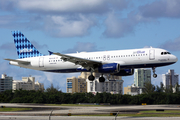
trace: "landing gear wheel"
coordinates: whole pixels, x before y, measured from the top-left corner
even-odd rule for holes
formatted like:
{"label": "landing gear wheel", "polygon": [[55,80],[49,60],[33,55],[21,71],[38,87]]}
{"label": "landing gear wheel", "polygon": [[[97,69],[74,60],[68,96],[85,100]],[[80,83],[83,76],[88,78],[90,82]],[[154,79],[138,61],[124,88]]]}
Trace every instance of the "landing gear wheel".
{"label": "landing gear wheel", "polygon": [[155,67],[152,67],[153,73],[153,77],[156,78],[157,76],[157,74],[155,72]]}
{"label": "landing gear wheel", "polygon": [[91,81],[92,81],[96,78],[92,75],[91,75],[87,78]]}
{"label": "landing gear wheel", "polygon": [[105,80],[105,78],[103,77],[99,77],[99,82],[104,82]]}
{"label": "landing gear wheel", "polygon": [[157,74],[153,74],[153,77],[156,78],[157,76]]}

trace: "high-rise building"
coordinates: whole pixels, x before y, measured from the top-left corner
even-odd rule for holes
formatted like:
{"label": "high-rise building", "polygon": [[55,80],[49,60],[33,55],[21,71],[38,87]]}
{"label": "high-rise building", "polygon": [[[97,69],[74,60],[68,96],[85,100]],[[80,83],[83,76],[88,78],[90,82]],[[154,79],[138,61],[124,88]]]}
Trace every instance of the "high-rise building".
{"label": "high-rise building", "polygon": [[87,86],[86,79],[81,77],[82,76],[78,76],[78,78],[74,77],[70,78],[67,78],[67,93],[80,93],[87,92]]}
{"label": "high-rise building", "polygon": [[100,93],[104,92],[108,92],[114,94],[119,94],[117,93],[123,94],[123,82],[124,82],[121,77],[117,76],[113,76],[109,75],[108,78],[107,75],[104,74],[104,77],[109,79],[104,82],[99,82],[99,76],[102,74],[98,73],[93,73],[93,75],[94,75],[96,79],[93,81],[89,81],[88,78],[88,76],[92,73],[88,72],[82,72],[80,76],[77,77],[79,78],[73,77],[71,78],[67,78],[67,93],[84,92],[91,92],[95,94],[98,92]]}
{"label": "high-rise building", "polygon": [[35,83],[35,88],[36,92],[38,90],[44,91],[44,84],[43,83],[39,83],[38,81],[36,82]]}
{"label": "high-rise building", "polygon": [[124,94],[128,94],[133,96],[134,95],[142,94],[144,88],[135,86],[135,84],[132,85],[127,87],[124,87]]}
{"label": "high-rise building", "polygon": [[2,76],[0,80],[0,92],[2,92],[8,90],[12,90],[12,87],[13,77],[10,77],[5,74],[2,74]]}
{"label": "high-rise building", "polygon": [[116,94],[123,94],[123,82],[125,81],[123,81],[121,76],[116,76],[104,74],[105,80],[106,78],[105,82],[99,82],[99,75],[101,74],[97,73],[94,73],[94,75],[96,79],[94,81],[90,81],[87,79],[86,78],[87,84],[87,92],[92,92],[94,94],[98,93],[96,92],[100,93],[107,92],[107,93]]}
{"label": "high-rise building", "polygon": [[107,80],[104,82],[99,82],[99,80],[97,79],[93,80],[95,81],[91,81],[87,80],[87,92],[92,92],[94,94],[98,93],[96,92],[100,93],[107,92],[107,93],[116,94],[123,94],[123,82],[125,81],[121,80]]}
{"label": "high-rise building", "polygon": [[168,88],[170,86],[175,87],[176,83],[180,84],[179,83],[179,75],[177,74],[175,74],[174,70],[167,70],[169,71],[165,74],[162,74],[162,78],[163,82],[165,88]]}
{"label": "high-rise building", "polygon": [[15,90],[20,90],[18,89],[27,90],[44,90],[44,84],[37,82],[35,82],[35,77],[30,77],[32,76],[28,77],[22,77],[22,81],[18,80],[14,80],[13,83],[12,89]]}
{"label": "high-rise building", "polygon": [[135,69],[134,76],[134,82],[135,86],[140,87],[144,87],[145,82],[151,82],[151,70],[149,69]]}

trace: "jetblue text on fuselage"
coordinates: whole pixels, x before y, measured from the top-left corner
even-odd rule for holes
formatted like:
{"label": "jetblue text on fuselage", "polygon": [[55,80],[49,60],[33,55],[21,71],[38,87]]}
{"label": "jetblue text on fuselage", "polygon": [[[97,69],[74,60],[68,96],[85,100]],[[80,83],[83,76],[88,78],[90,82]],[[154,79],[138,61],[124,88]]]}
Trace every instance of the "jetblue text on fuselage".
{"label": "jetblue text on fuselage", "polygon": [[134,51],[133,54],[141,54],[145,53],[145,51]]}

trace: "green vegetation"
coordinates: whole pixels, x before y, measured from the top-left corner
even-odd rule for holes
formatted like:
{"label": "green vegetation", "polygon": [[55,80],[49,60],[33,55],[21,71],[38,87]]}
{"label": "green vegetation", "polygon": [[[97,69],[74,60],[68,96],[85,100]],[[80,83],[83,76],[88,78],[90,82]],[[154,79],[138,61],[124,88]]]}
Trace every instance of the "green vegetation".
{"label": "green vegetation", "polygon": [[67,106],[69,103],[72,107],[72,104],[76,104],[75,106],[97,106],[95,105],[77,105],[78,102],[79,103],[108,103],[113,104],[134,105],[140,105],[143,103],[147,103],[147,105],[156,104],[180,104],[180,91],[175,92],[177,93],[172,93],[171,89],[170,91],[166,93],[162,91],[164,91],[163,85],[159,86],[161,87],[156,87],[151,84],[147,83],[143,94],[137,95],[135,96],[118,94],[102,93],[98,93],[95,95],[91,93],[74,93],[72,94],[68,93],[64,93],[53,87],[53,85],[52,84],[50,88],[48,88],[44,91],[38,91],[30,90],[32,91],[22,90],[16,90],[13,92],[10,90],[5,91],[1,93],[0,94],[0,103],[34,103],[49,104],[53,104],[57,105],[59,104]]}
{"label": "green vegetation", "polygon": [[12,112],[19,111],[32,110],[32,108],[0,108],[0,112]]}
{"label": "green vegetation", "polygon": [[[5,103],[34,103],[53,104],[67,104],[86,103],[108,103],[115,104],[136,105],[140,105],[143,103],[147,103],[147,105],[154,104],[180,104],[180,100],[179,102],[180,96],[180,92],[174,93],[154,92],[147,94],[143,94],[134,96],[117,94],[103,93],[98,93],[95,95],[94,95],[91,93],[76,93],[72,94],[68,93],[63,93],[60,91],[53,91],[55,92],[49,91],[50,92],[44,91],[46,92],[40,91],[31,91],[21,90],[17,90],[13,92],[9,90],[2,93],[0,93],[0,102]],[[82,105],[77,105],[80,106]],[[87,106],[89,105],[84,105]]]}

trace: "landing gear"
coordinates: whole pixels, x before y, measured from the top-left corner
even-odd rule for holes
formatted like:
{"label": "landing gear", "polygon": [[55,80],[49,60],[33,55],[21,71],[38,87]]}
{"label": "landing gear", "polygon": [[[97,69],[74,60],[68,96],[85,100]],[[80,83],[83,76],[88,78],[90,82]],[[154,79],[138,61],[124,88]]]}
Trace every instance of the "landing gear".
{"label": "landing gear", "polygon": [[153,77],[156,78],[157,76],[157,74],[155,74],[155,67],[152,67],[153,73]]}
{"label": "landing gear", "polygon": [[95,78],[92,74],[87,78],[91,81],[93,81]]}
{"label": "landing gear", "polygon": [[105,78],[103,77],[99,77],[99,82],[104,82],[105,80]]}
{"label": "landing gear", "polygon": [[100,78],[99,76],[99,82],[104,82],[105,81],[105,77],[104,79],[103,74]]}

